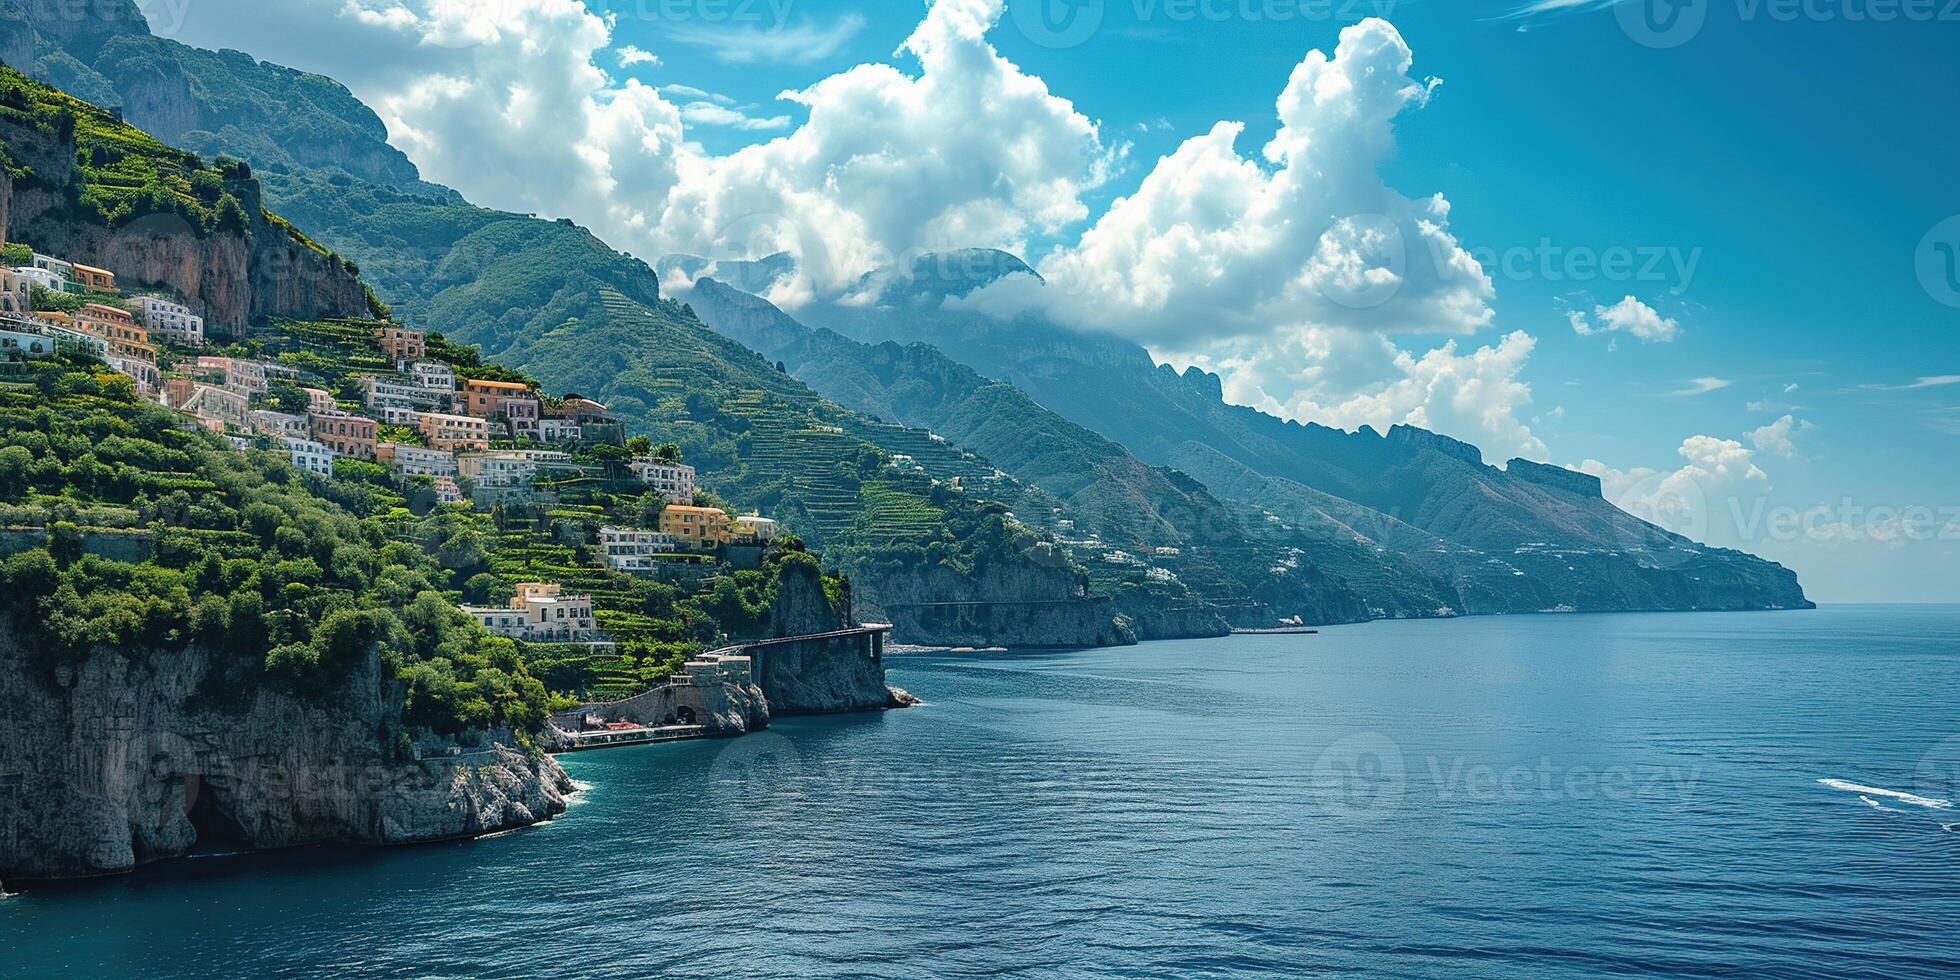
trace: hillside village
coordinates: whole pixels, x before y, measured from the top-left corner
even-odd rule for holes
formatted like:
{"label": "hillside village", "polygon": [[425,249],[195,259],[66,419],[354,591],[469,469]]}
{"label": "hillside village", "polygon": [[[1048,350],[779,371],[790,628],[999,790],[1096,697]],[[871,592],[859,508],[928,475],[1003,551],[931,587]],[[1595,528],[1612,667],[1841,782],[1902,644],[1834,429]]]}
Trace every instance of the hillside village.
{"label": "hillside village", "polygon": [[[94,358],[128,378],[141,396],[184,415],[184,426],[223,435],[236,449],[272,452],[321,480],[384,488],[398,497],[404,517],[494,524],[495,540],[484,555],[495,581],[474,579],[458,609],[492,633],[533,646],[533,659],[557,672],[552,689],[601,696],[632,691],[683,661],[699,643],[728,638],[728,629],[759,628],[759,588],[716,595],[736,615],[718,617],[714,635],[681,636],[655,625],[677,595],[647,596],[663,583],[714,590],[726,571],[762,569],[766,551],[779,543],[776,521],[758,514],[739,514],[701,486],[677,446],[631,438],[603,404],[576,394],[550,395],[534,380],[479,360],[476,351],[388,320],[282,322],[249,338],[225,339],[207,335],[204,320],[177,298],[154,293],[123,295],[112,272],[8,244],[0,280],[0,372],[59,354]],[[779,544],[800,551],[794,537]]]}

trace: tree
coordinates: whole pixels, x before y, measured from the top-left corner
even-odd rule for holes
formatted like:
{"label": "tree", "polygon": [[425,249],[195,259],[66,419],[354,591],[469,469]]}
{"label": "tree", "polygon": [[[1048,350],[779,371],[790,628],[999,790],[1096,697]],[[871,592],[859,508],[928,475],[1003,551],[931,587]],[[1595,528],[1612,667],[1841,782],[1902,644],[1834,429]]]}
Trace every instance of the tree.
{"label": "tree", "polygon": [[645,435],[636,435],[628,439],[626,445],[627,452],[635,456],[643,456],[653,452],[651,438]]}
{"label": "tree", "polygon": [[653,450],[654,457],[661,462],[672,464],[679,464],[682,460],[682,451],[678,444],[671,442],[662,444]]}
{"label": "tree", "polygon": [[288,380],[279,379],[268,381],[268,398],[276,406],[278,411],[290,414],[306,414],[310,405],[310,399],[298,384]]}
{"label": "tree", "polygon": [[29,468],[35,463],[33,453],[21,446],[11,445],[0,449],[0,490],[10,495],[19,493],[27,488]]}

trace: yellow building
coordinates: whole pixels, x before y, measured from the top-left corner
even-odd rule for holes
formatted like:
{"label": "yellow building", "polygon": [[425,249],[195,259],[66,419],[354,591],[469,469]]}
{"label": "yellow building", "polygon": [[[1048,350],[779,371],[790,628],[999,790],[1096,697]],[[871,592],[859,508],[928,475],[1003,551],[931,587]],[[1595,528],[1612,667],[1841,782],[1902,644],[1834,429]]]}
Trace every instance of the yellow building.
{"label": "yellow building", "polygon": [[670,505],[661,510],[658,531],[679,541],[683,546],[697,550],[709,550],[731,542],[732,536],[732,518],[724,511],[716,508]]}
{"label": "yellow building", "polygon": [[88,290],[103,293],[117,293],[116,278],[112,271],[72,262],[73,281],[78,285]]}

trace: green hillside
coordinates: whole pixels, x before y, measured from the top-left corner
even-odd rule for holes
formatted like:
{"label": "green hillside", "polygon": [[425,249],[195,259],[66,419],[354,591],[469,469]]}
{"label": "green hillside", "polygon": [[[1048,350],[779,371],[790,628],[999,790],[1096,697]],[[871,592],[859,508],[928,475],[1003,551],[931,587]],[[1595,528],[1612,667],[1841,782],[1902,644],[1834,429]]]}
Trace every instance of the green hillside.
{"label": "green hillside", "polygon": [[[235,695],[265,683],[301,693],[331,690],[378,644],[384,666],[404,688],[403,724],[448,733],[489,726],[535,729],[550,705],[545,687],[529,671],[516,643],[484,633],[441,593],[458,570],[444,567],[445,549],[425,549],[390,532],[394,517],[361,488],[306,477],[274,453],[236,453],[220,436],[183,430],[180,416],[139,399],[127,379],[86,361],[30,364],[0,384],[0,498],[8,528],[46,528],[46,543],[14,553],[0,571],[10,621],[34,635],[46,675],[102,646],[132,655],[196,643],[231,658],[225,668]],[[97,556],[89,542],[120,539],[132,549],[128,560]]]}

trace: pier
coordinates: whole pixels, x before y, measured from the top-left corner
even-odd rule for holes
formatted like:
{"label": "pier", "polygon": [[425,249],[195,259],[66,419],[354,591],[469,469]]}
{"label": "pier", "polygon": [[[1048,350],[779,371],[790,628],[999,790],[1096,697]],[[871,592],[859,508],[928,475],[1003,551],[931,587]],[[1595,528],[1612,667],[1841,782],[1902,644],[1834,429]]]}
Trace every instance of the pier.
{"label": "pier", "polygon": [[749,641],[728,645],[700,654],[664,682],[632,697],[610,702],[587,703],[553,714],[548,721],[560,752],[744,734],[767,726],[770,715],[873,709],[885,706],[882,659],[890,624],[867,624],[843,630]]}

